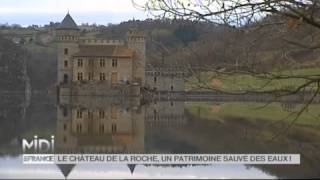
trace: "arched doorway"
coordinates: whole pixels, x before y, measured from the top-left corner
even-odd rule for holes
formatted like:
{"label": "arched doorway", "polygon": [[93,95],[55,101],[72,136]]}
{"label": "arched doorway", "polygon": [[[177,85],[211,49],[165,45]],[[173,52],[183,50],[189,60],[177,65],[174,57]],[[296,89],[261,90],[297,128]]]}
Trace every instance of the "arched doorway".
{"label": "arched doorway", "polygon": [[63,81],[64,84],[67,84],[68,82],[68,75],[66,74],[64,74]]}

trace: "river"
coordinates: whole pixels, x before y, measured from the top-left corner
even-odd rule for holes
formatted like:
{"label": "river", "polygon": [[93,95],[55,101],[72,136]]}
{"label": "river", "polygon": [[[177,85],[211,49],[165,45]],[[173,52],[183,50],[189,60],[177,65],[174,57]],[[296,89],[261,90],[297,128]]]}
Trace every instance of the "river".
{"label": "river", "polygon": [[[320,154],[320,119],[317,104],[311,105],[304,114],[296,118],[288,115],[300,109],[304,105],[298,104],[272,103],[267,106],[263,103],[222,101],[195,102],[175,101],[158,101],[144,102],[137,98],[95,97],[64,97],[58,101],[54,97],[42,95],[43,96],[32,96],[27,104],[24,98],[6,96],[0,104],[0,131],[0,178],[91,178],[232,178],[320,178]],[[22,165],[21,160],[21,138],[31,138],[35,135],[46,138],[55,135],[55,152],[60,153],[153,153],[186,153],[215,154],[224,153],[240,154],[244,153],[249,154],[288,153],[301,155],[301,165],[295,165],[169,165],[135,165],[137,166],[108,164],[102,165]]]}

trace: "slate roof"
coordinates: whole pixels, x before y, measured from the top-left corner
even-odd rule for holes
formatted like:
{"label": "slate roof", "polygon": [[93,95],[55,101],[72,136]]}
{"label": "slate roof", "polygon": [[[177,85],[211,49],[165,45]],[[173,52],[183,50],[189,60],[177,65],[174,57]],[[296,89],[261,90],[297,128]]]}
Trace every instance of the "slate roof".
{"label": "slate roof", "polygon": [[124,45],[80,45],[79,48],[79,52],[74,54],[73,56],[76,57],[108,57],[127,58],[132,58],[134,55],[135,50],[131,49]]}
{"label": "slate roof", "polygon": [[57,29],[68,29],[75,30],[79,30],[78,26],[77,25],[73,19],[70,15],[69,13],[68,13],[60,24]]}

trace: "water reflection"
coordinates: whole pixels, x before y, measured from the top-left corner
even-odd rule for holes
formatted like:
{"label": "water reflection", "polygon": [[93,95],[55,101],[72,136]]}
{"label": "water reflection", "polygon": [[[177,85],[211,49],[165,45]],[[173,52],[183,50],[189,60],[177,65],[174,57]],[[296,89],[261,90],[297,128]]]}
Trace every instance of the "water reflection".
{"label": "water reflection", "polygon": [[131,99],[103,98],[78,97],[74,96],[68,101],[63,101],[64,103],[59,104],[57,108],[56,146],[56,151],[59,153],[144,153],[144,122],[145,110],[140,105],[139,99]]}
{"label": "water reflection", "polygon": [[75,96],[73,97],[65,97],[69,100],[63,99],[57,108],[56,143],[56,152],[63,153],[157,153],[154,151],[148,151],[145,147],[145,142],[153,132],[170,128],[182,128],[186,123],[184,102],[160,102],[142,103],[139,98],[132,98],[124,99],[105,97],[99,97]]}
{"label": "water reflection", "polygon": [[[41,178],[46,177],[61,178],[62,173],[69,178],[117,178],[141,178],[145,177],[154,178],[178,177],[183,178],[195,177],[200,178],[232,178],[236,177],[241,178],[311,178],[320,177],[320,172],[318,171],[320,156],[319,152],[320,142],[319,124],[302,123],[295,126],[287,133],[282,135],[274,141],[269,141],[272,135],[282,129],[286,122],[278,123],[272,123],[265,118],[269,116],[269,109],[259,113],[244,111],[240,114],[242,105],[251,103],[215,102],[202,103],[177,101],[153,101],[145,102],[138,98],[130,98],[75,96],[61,98],[56,104],[55,98],[41,97],[32,99],[29,106],[21,106],[25,101],[16,99],[9,101],[2,101],[1,110],[0,174],[0,178],[23,177]],[[273,165],[247,166],[241,165],[229,166],[225,165],[213,166],[146,166],[142,165],[134,166],[110,165],[76,165],[38,166],[22,165],[20,157],[21,151],[20,142],[22,138],[31,137],[35,134],[45,137],[55,134],[56,140],[55,149],[57,153],[297,153],[302,155],[301,165]],[[273,107],[287,113],[289,107],[290,111],[299,107],[296,105],[279,105]],[[271,111],[275,117],[278,113],[271,108]],[[13,102],[15,102],[15,106],[7,106]],[[133,175],[129,172],[134,169]],[[237,113],[232,113],[235,108]]]}
{"label": "water reflection", "polygon": [[[68,179],[127,179],[136,178],[140,179],[145,178],[151,179],[156,178],[168,178],[172,179],[176,178],[183,179],[192,179],[199,178],[203,179],[214,178],[250,178],[255,179],[259,178],[268,179],[274,179],[275,177],[253,167],[249,168],[243,165],[232,165],[200,166],[169,167],[167,166],[146,166],[140,165],[136,167],[132,175],[127,166],[123,165],[91,165],[79,164],[73,168],[71,173],[69,174]],[[15,159],[2,157],[0,160],[0,177],[7,179],[16,179],[21,178],[26,179],[30,178],[35,179],[43,179],[49,177],[55,179],[64,179],[63,175],[56,165],[51,165],[22,165],[20,157]]]}

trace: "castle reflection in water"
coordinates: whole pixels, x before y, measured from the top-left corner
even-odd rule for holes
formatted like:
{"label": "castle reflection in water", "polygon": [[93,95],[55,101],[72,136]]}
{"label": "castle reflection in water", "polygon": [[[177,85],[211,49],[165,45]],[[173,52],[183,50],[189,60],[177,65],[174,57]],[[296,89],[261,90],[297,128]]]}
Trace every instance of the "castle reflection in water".
{"label": "castle reflection in water", "polygon": [[177,128],[182,127],[186,124],[186,120],[184,112],[184,102],[156,101],[149,102],[147,105],[142,103],[140,98],[101,97],[97,96],[93,97],[89,96],[66,96],[61,98],[57,107],[57,117],[56,136],[55,151],[58,153],[147,153],[145,147],[146,131],[152,131],[152,129],[171,128]]}

